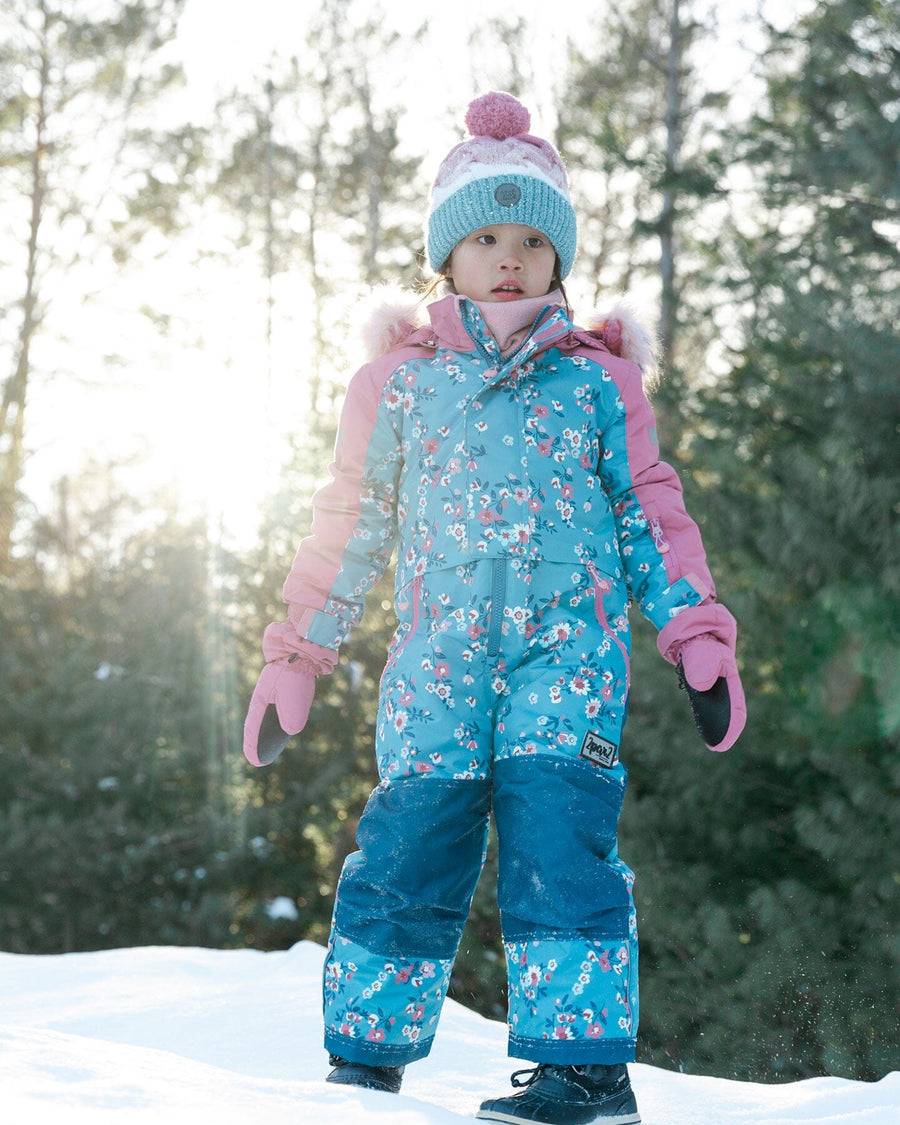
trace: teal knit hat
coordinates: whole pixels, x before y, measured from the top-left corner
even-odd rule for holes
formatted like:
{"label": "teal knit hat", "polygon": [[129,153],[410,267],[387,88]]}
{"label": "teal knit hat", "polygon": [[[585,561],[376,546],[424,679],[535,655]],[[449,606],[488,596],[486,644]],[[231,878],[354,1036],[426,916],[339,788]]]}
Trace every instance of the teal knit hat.
{"label": "teal knit hat", "polygon": [[471,139],[456,145],[442,162],[431,193],[426,224],[426,256],[435,273],[443,267],[455,246],[470,233],[485,226],[503,223],[519,223],[541,231],[550,240],[559,258],[562,278],[568,276],[574,261],[577,243],[576,218],[570,200],[566,172],[559,154],[548,142],[529,134],[530,113],[518,100],[506,93],[490,92],[470,103],[465,119]]}

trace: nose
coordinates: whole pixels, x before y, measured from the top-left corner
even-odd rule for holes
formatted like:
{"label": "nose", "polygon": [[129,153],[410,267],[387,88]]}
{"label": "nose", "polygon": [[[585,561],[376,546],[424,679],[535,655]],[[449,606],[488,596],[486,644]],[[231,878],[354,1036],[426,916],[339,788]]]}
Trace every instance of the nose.
{"label": "nose", "polygon": [[509,250],[501,259],[499,263],[499,269],[509,271],[518,271],[522,269],[522,262],[518,255]]}

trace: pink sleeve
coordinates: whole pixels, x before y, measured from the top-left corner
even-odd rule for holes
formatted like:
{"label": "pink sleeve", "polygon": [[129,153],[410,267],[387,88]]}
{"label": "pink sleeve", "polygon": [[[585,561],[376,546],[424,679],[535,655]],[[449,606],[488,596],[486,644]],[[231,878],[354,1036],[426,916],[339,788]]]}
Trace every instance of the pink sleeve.
{"label": "pink sleeve", "polygon": [[365,596],[389,563],[396,537],[396,509],[397,479],[400,465],[399,438],[386,411],[380,409],[384,387],[399,362],[387,356],[385,360],[362,368],[350,382],[340,420],[333,461],[329,467],[331,480],[316,491],[313,500],[312,532],[300,544],[282,592],[289,607],[288,619],[300,637],[335,650],[364,613]]}
{"label": "pink sleeve", "polygon": [[660,460],[655,416],[642,388],[640,372],[633,364],[614,359],[605,362],[619,395],[603,435],[604,449],[600,473],[614,509],[623,561],[633,593],[643,611],[659,630],[684,608],[715,599],[715,590],[698,527],[686,511],[680,479],[672,466]]}

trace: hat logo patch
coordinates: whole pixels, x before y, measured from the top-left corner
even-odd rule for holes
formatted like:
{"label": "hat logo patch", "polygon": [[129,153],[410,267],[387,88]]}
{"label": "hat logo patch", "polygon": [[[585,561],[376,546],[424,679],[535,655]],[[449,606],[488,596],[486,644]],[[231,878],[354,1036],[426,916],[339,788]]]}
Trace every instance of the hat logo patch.
{"label": "hat logo patch", "polygon": [[521,190],[516,184],[510,183],[505,183],[498,186],[494,193],[494,197],[497,203],[503,207],[511,207],[516,205],[521,199]]}

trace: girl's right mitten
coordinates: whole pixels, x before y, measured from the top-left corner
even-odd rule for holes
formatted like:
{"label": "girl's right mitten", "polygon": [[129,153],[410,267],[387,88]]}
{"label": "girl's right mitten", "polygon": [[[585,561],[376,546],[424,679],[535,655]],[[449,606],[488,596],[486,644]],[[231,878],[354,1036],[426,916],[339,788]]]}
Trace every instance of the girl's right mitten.
{"label": "girl's right mitten", "polygon": [[302,731],[306,723],[314,696],[316,676],[309,673],[299,659],[292,664],[290,657],[269,663],[263,668],[250,702],[244,726],[243,751],[246,758],[254,766],[265,766],[273,763],[282,753],[290,738]]}
{"label": "girl's right mitten", "polygon": [[263,641],[263,652],[268,662],[262,671],[252,695],[244,725],[243,753],[253,766],[265,766],[273,763],[282,753],[291,737],[301,732],[305,727],[313,700],[317,675],[331,673],[337,660],[336,652],[300,638],[290,623],[278,623],[267,626]]}

